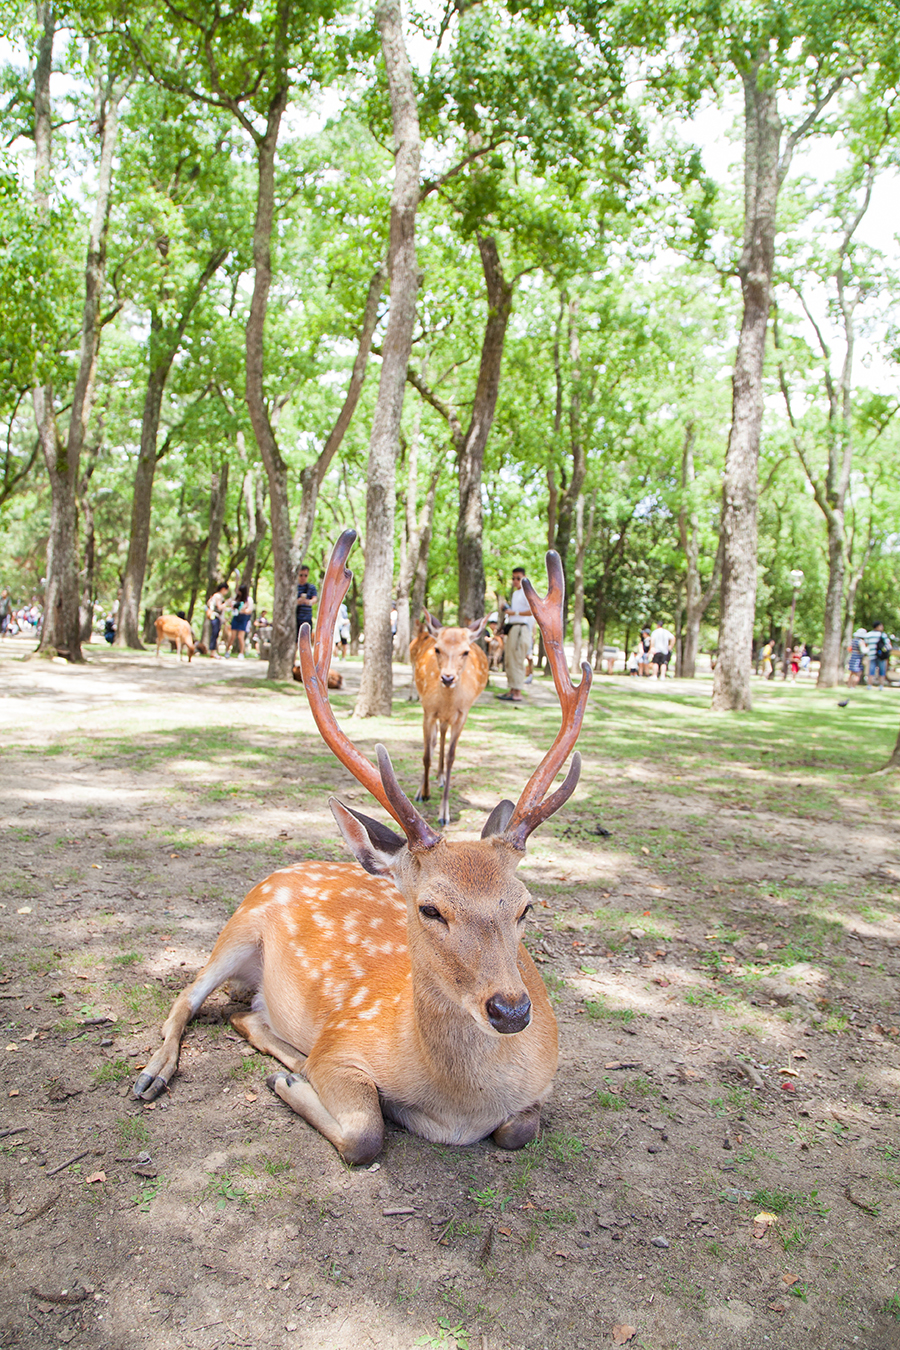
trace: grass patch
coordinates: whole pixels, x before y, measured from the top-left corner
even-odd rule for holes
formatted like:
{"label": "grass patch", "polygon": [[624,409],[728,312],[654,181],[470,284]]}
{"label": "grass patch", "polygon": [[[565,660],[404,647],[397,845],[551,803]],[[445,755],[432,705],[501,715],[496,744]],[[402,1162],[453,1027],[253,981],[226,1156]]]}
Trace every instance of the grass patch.
{"label": "grass patch", "polygon": [[130,1078],[133,1071],[132,1065],[125,1058],[118,1058],[103,1065],[92,1074],[94,1084],[100,1085],[108,1083],[118,1083]]}

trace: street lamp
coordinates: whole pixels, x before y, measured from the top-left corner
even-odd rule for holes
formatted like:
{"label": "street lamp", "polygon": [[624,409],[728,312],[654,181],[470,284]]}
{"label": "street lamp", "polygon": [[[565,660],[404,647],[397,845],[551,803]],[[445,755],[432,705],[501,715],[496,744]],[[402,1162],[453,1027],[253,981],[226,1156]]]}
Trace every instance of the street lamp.
{"label": "street lamp", "polygon": [[804,573],[799,569],[793,569],[789,574],[792,590],[792,599],[788,632],[784,653],[784,670],[783,679],[787,680],[790,663],[790,656],[793,645],[793,632],[796,606],[798,594],[804,580]]}

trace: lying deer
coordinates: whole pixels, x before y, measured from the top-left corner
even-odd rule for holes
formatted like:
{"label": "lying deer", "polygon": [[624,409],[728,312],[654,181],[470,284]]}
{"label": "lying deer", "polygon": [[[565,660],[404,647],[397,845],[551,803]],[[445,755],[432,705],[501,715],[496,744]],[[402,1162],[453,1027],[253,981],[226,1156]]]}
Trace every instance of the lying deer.
{"label": "lying deer", "polygon": [[431,828],[401,790],[385,747],[377,746],[377,770],[349,741],[334,718],[325,687],[337,610],[352,578],[344,566],[356,534],[347,530],[335,545],[323,585],[313,653],[308,625],[300,634],[304,684],[316,723],[330,749],[399,824],[405,837],[332,797],[331,812],[359,865],[306,862],[275,873],[251,892],[225,926],[204,969],[176,1001],[163,1029],[164,1043],[135,1082],[134,1095],[150,1102],[165,1090],[177,1067],[182,1034],[206,997],[228,980],[252,994],[252,1009],[233,1018],[231,1025],[254,1046],[286,1066],[267,1081],[274,1092],[332,1143],[348,1163],[367,1164],[382,1150],[385,1117],[434,1142],[468,1144],[491,1135],[501,1148],[517,1149],[535,1138],[557,1064],[557,1026],[541,979],[521,940],[531,900],[516,872],[530,834],[569,799],[578,781],[581,759],[576,753],[564,782],[547,795],[579,734],[592,677],[586,664],[580,686],[573,689],[563,649],[563,574],[558,554],[548,553],[549,594],[541,600],[526,581],[526,593],[540,625],[563,710],[562,728],[516,804],[504,800],[489,814],[479,841],[449,841]]}
{"label": "lying deer", "polygon": [[155,624],[157,638],[156,655],[158,659],[162,643],[167,640],[176,644],[179,662],[182,658],[182,647],[187,648],[189,664],[196,648],[192,630],[190,624],[185,620],[173,615],[163,615],[156,619]]}
{"label": "lying deer", "polygon": [[487,685],[489,674],[488,658],[476,641],[487,621],[482,619],[466,627],[444,627],[425,610],[425,632],[417,636],[409,646],[415,685],[423,707],[423,778],[415,800],[428,801],[430,796],[429,775],[437,732],[440,736],[438,773],[443,792],[438,822],[441,826],[449,823],[450,779],[458,742],[471,706]]}

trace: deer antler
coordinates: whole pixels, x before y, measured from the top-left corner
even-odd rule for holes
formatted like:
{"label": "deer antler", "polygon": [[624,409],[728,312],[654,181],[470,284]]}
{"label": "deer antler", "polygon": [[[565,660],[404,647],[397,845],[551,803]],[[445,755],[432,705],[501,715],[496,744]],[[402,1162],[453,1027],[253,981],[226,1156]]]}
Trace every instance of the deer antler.
{"label": "deer antler", "polygon": [[389,758],[383,747],[377,747],[381,773],[359,752],[338,725],[328,698],[327,683],[336,618],[353,576],[345,564],[357,536],[354,530],[345,530],[334,546],[324,577],[316,626],[314,655],[309,624],[302,625],[297,643],[304,687],[313,717],[325,743],[338,759],[376,799],[404,830],[411,848],[422,850],[431,848],[442,839],[427,823],[400,789]]}
{"label": "deer antler", "polygon": [[563,645],[563,626],[565,582],[561,559],[554,550],[546,554],[549,587],[547,596],[541,599],[527,578],[523,580],[523,589],[539,626],[562,709],[562,725],[550,749],[524,788],[504,835],[515,848],[523,849],[529,834],[568,800],[577,785],[582,758],[576,752],[564,783],[545,800],[545,795],[578,738],[592,681],[592,670],[587,662],[582,663],[582,681],[577,688],[573,686],[568,670]]}

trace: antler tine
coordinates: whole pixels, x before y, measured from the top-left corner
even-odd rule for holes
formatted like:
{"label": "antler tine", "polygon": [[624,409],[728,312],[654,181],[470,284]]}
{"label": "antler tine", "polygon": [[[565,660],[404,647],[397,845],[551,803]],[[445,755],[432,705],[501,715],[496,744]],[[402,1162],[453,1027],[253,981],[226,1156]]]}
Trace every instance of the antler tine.
{"label": "antler tine", "polygon": [[442,840],[442,835],[432,829],[405,795],[400,787],[388,753],[385,747],[379,743],[375,747],[381,779],[387,796],[390,802],[392,813],[404,829],[412,849],[430,849]]}
{"label": "antler tine", "polygon": [[357,536],[354,530],[345,530],[334,546],[324,577],[316,628],[314,657],[309,624],[301,625],[298,641],[298,651],[304,686],[311,712],[322,737],[331,751],[384,808],[404,830],[411,845],[422,848],[430,847],[440,839],[403,794],[385,752],[389,774],[384,781],[376,768],[357,749],[338,725],[328,697],[327,683],[336,617],[353,575],[344,565]]}
{"label": "antler tine", "polygon": [[349,529],[342,532],[335,544],[324,576],[315,631],[314,651],[316,671],[320,681],[327,687],[327,680],[334,644],[334,634],[338,612],[350,586],[353,574],[345,565],[357,537],[356,531]]}
{"label": "antler tine", "polygon": [[578,738],[592,681],[592,671],[587,661],[581,665],[583,679],[576,689],[569,674],[563,646],[563,627],[565,580],[559,553],[551,550],[546,556],[549,586],[547,596],[540,598],[528,578],[523,580],[523,589],[539,626],[561,706],[562,723],[554,742],[525,787],[505,832],[506,836],[516,847],[523,848],[528,835],[564,803],[575,789],[580,772],[581,756],[575,756],[570,770],[562,786],[544,801],[545,795]]}

